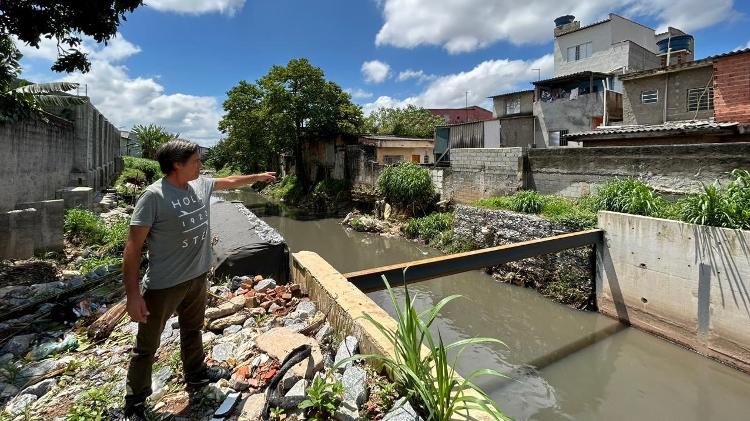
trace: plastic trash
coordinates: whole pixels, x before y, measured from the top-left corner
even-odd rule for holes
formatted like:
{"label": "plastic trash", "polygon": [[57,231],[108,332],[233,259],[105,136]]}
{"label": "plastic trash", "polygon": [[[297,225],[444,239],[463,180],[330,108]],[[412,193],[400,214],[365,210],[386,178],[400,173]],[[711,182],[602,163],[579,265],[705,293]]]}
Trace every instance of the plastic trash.
{"label": "plastic trash", "polygon": [[29,353],[29,358],[33,361],[38,361],[46,358],[52,355],[71,350],[78,349],[79,343],[75,335],[70,334],[65,336],[63,340],[59,342],[46,342],[38,346]]}

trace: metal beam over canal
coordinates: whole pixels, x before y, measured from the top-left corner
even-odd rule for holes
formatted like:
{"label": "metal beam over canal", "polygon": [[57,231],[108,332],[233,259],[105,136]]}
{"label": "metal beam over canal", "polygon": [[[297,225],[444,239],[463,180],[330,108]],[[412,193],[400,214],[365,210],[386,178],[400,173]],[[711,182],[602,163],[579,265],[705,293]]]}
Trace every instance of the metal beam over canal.
{"label": "metal beam over canal", "polygon": [[599,229],[590,230],[504,245],[472,251],[385,266],[344,274],[347,279],[365,293],[386,288],[381,277],[385,276],[390,284],[394,286],[417,282],[497,265],[540,255],[558,252],[568,249],[591,245],[595,246],[601,242],[603,237],[603,231]]}

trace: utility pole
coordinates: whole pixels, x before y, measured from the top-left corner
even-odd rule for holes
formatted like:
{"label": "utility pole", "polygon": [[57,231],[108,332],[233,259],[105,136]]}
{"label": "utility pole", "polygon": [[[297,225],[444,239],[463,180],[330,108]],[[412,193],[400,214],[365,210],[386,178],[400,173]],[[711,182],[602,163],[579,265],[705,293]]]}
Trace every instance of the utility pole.
{"label": "utility pole", "polygon": [[465,91],[465,122],[467,122],[469,121],[468,116],[468,93],[472,91]]}
{"label": "utility pole", "polygon": [[530,70],[535,71],[537,71],[538,75],[537,81],[541,80],[540,79],[541,69],[539,68],[534,68]]}

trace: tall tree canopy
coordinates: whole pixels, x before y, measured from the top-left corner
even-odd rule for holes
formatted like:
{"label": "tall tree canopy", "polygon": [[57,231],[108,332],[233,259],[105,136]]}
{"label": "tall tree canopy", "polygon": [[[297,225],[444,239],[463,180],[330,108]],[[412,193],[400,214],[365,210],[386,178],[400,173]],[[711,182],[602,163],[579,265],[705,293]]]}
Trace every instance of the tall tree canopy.
{"label": "tall tree canopy", "polygon": [[137,137],[141,148],[143,158],[155,159],[158,147],[170,140],[179,138],[179,134],[174,134],[169,132],[163,127],[152,124],[147,125],[136,125],[131,129],[131,133]]}
{"label": "tall tree canopy", "polygon": [[43,37],[57,41],[58,57],[51,70],[69,72],[76,70],[87,72],[91,65],[81,48],[82,36],[86,35],[91,37],[98,43],[106,42],[114,36],[121,21],[126,19],[126,13],[131,12],[142,4],[144,0],[98,0],[94,1],[66,0],[51,1],[47,0],[2,0],[0,4],[0,37],[15,36],[22,42],[38,48]]}
{"label": "tall tree canopy", "polygon": [[365,120],[365,131],[372,134],[379,134],[409,137],[432,138],[435,126],[446,124],[442,117],[433,114],[427,109],[410,105],[405,108],[380,108],[369,115]]}
{"label": "tall tree canopy", "polygon": [[220,150],[228,154],[227,163],[241,169],[255,169],[259,166],[271,165],[273,157],[281,153],[292,153],[295,163],[295,171],[300,182],[306,187],[309,183],[303,157],[303,144],[323,139],[329,139],[341,133],[355,133],[362,127],[362,113],[360,107],[351,102],[351,97],[336,84],[326,80],[322,70],[314,66],[306,59],[293,59],[285,66],[273,66],[268,73],[253,84],[243,81],[229,91],[224,106],[226,112],[218,128],[226,135],[224,141],[220,143]]}

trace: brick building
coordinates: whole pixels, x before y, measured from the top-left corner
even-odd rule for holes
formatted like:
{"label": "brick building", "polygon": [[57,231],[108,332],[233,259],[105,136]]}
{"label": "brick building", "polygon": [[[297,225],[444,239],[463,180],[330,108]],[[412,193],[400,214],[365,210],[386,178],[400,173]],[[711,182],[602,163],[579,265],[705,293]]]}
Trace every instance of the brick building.
{"label": "brick building", "polygon": [[429,109],[434,115],[445,118],[446,124],[454,124],[478,121],[487,120],[493,118],[492,112],[479,106],[470,106],[466,108],[440,109]]}
{"label": "brick building", "polygon": [[714,89],[714,116],[716,122],[735,122],[750,123],[750,49],[742,50],[715,56],[713,65],[714,71],[714,79],[713,83]]}

